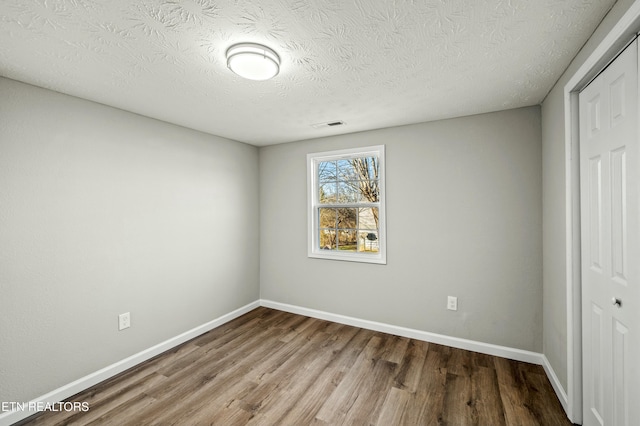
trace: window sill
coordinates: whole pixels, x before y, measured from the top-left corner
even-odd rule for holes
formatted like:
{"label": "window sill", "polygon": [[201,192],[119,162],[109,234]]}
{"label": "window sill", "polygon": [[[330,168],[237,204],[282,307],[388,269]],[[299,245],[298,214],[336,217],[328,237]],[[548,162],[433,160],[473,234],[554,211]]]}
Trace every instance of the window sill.
{"label": "window sill", "polygon": [[343,261],[363,263],[382,264],[386,264],[386,257],[381,254],[363,255],[365,254],[347,253],[338,253],[334,251],[329,251],[327,252],[312,252],[308,253],[308,258],[313,258],[330,260]]}

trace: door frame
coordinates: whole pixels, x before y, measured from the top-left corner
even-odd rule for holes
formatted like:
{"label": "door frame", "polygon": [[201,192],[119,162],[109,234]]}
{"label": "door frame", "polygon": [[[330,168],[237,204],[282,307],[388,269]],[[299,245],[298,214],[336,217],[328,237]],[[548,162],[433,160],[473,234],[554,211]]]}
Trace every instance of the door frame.
{"label": "door frame", "polygon": [[[565,159],[565,227],[567,327],[567,379],[566,400],[562,401],[569,418],[574,423],[582,424],[582,336],[581,260],[580,221],[580,170],[578,93],[605,68],[608,63],[631,41],[640,28],[640,0],[636,0],[574,74],[564,87]],[[558,395],[563,399],[565,395]]]}

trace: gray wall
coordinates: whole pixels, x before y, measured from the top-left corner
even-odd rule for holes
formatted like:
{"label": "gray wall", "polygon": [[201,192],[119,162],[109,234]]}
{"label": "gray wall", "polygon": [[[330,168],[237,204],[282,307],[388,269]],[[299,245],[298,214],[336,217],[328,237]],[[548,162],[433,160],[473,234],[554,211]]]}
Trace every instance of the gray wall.
{"label": "gray wall", "polygon": [[[27,401],[259,299],[258,252],[258,148],[135,115],[127,112],[9,80],[0,77],[0,362],[0,401]],[[117,315],[131,311],[132,327],[120,333],[117,329]]]}
{"label": "gray wall", "polygon": [[564,87],[584,62],[632,4],[632,0],[619,0],[612,9],[548,95],[542,105],[543,196],[543,234],[544,296],[543,300],[544,318],[544,340],[543,351],[565,390],[567,390],[567,279],[567,266],[566,233],[566,200],[565,179],[566,167],[565,144],[565,114],[563,92]]}
{"label": "gray wall", "polygon": [[[260,260],[261,298],[354,317],[537,352],[542,351],[542,304],[541,127],[539,106],[521,109],[260,148],[261,255]],[[378,144],[386,144],[388,265],[376,265],[307,258],[307,221],[306,153]],[[459,310],[454,312],[446,310],[447,295],[458,296]]]}

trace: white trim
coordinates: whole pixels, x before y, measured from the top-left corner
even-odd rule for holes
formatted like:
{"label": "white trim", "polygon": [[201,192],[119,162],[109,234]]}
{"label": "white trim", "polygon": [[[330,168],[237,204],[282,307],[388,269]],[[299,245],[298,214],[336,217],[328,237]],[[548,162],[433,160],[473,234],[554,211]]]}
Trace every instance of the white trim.
{"label": "white trim", "polygon": [[487,343],[443,335],[419,330],[351,317],[303,307],[262,299],[259,304],[265,307],[348,325],[395,335],[477,352],[530,363],[543,366],[543,355],[539,353]]}
{"label": "white trim", "polygon": [[[307,257],[312,258],[380,264],[386,264],[386,222],[385,201],[386,197],[385,178],[385,145],[372,146],[307,154],[307,172],[308,246]],[[337,250],[321,250],[319,246],[317,230],[319,226],[316,210],[319,205],[317,189],[317,162],[354,158],[375,155],[378,159],[379,173],[379,203],[362,203],[363,207],[375,205],[378,209],[378,245],[379,249],[378,253],[344,252]],[[334,207],[332,204],[326,207]],[[352,204],[347,207],[354,207]]]}
{"label": "white trim", "polygon": [[575,208],[575,201],[579,191],[579,181],[575,180],[579,173],[579,158],[575,155],[579,147],[577,131],[577,117],[576,92],[582,89],[627,42],[640,27],[640,0],[636,0],[574,74],[564,87],[565,137],[566,240],[567,320],[567,414],[571,422],[582,423],[582,379],[581,307],[579,234],[574,233],[580,224],[580,210]]}
{"label": "white trim", "polygon": [[542,354],[542,365],[551,384],[565,412],[567,412],[568,408],[568,400],[567,395],[560,382],[560,381],[546,356],[547,355]]}
{"label": "white trim", "polygon": [[[91,387],[124,371],[198,336],[224,324],[260,306],[260,301],[254,301],[242,307],[158,344],[90,374],[30,401],[34,403],[59,402]],[[7,426],[24,419],[37,413],[29,411],[13,411],[0,414],[0,426]]]}
{"label": "white trim", "polygon": [[[580,215],[579,142],[578,111],[578,93],[565,93],[565,110],[566,134],[571,138],[569,143],[565,145],[565,152],[566,164],[565,168],[566,220],[566,275],[567,285],[566,292],[567,314],[567,399],[566,414],[573,423],[582,423],[582,364],[581,347],[582,343],[581,326],[581,294],[580,285],[574,287],[574,283],[581,283],[580,243]],[[576,159],[576,166],[573,165],[573,159]]]}

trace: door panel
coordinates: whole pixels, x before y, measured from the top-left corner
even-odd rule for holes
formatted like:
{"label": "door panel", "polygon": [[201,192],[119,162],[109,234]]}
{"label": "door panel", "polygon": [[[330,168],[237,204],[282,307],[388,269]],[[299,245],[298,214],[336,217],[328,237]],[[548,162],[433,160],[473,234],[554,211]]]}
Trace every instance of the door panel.
{"label": "door panel", "polygon": [[626,205],[626,152],[624,147],[611,153],[611,162],[612,190],[611,207],[612,213],[611,217],[612,245],[612,270],[614,279],[621,285],[626,285],[626,262],[627,248]]}
{"label": "door panel", "polygon": [[638,137],[638,44],[636,40],[580,94],[581,230],[582,251],[583,415],[584,425],[630,425],[640,419],[640,372],[638,367],[640,356],[640,161]]}
{"label": "door panel", "polygon": [[589,235],[590,243],[590,256],[592,271],[596,273],[602,273],[601,260],[601,256],[602,248],[601,244],[602,218],[602,184],[601,161],[600,157],[590,158],[590,165],[589,169],[590,173],[589,180],[589,195],[590,201],[589,205],[590,231]]}
{"label": "door panel", "polygon": [[590,349],[591,357],[591,375],[590,379],[591,393],[591,399],[590,404],[592,412],[599,424],[603,424],[604,381],[603,355],[604,349],[602,345],[603,337],[603,311],[598,305],[592,304],[591,329],[591,345]]}
{"label": "door panel", "polygon": [[613,395],[614,407],[613,414],[614,418],[613,425],[629,425],[628,413],[629,393],[627,377],[625,373],[629,371],[629,350],[627,338],[629,329],[617,320],[614,322],[613,335],[613,360],[612,364],[613,372]]}

